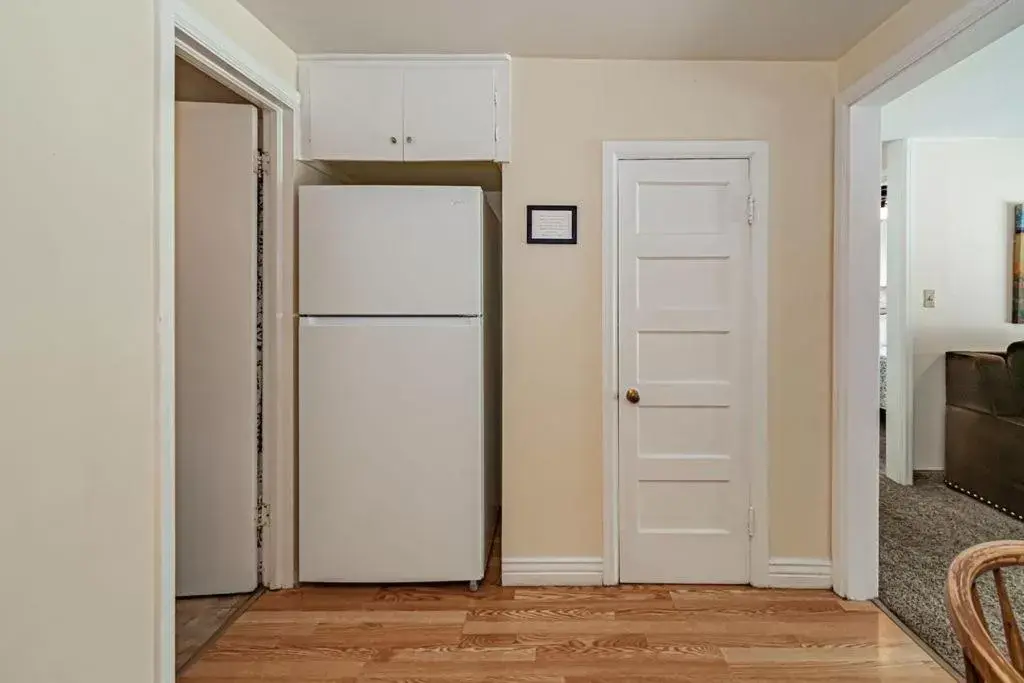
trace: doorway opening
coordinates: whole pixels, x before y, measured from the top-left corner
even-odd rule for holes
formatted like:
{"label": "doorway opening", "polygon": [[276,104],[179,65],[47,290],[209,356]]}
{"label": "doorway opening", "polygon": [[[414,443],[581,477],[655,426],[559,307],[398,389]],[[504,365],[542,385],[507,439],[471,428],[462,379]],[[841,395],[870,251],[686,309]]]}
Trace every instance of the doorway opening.
{"label": "doorway opening", "polygon": [[263,196],[264,174],[261,113],[254,104],[179,57],[175,58],[175,443],[176,591],[175,668],[179,672],[239,613],[262,583],[262,531],[261,527],[263,420]]}
{"label": "doorway opening", "polygon": [[[889,446],[879,490],[879,597],[883,604],[957,670],[963,665],[959,646],[947,623],[945,604],[929,596],[942,596],[949,565],[958,553],[981,542],[1024,538],[1024,510],[1014,489],[1022,473],[1013,465],[1024,450],[1024,429],[1020,429],[1020,394],[1011,377],[1016,358],[1013,344],[1024,338],[1024,329],[1014,322],[1013,301],[1015,214],[1024,197],[1024,176],[1016,162],[1024,152],[1024,130],[1005,94],[1022,83],[1016,67],[1024,57],[1024,28],[1017,28],[881,108],[883,165],[891,186],[889,247],[894,258],[882,260],[882,273],[893,279],[892,308],[905,311],[891,341],[906,343],[906,352],[893,359],[906,364],[892,381],[907,388],[890,407],[898,411],[882,433],[883,448]],[[1008,572],[1006,586],[1011,599],[1024,602],[1024,583]],[[990,589],[981,584],[979,593],[995,598]],[[894,428],[897,418],[907,423]]]}
{"label": "doorway opening", "polygon": [[[943,599],[946,570],[955,553],[986,538],[964,532],[975,525],[964,522],[963,508],[976,502],[953,487],[955,446],[979,438],[963,439],[951,417],[962,409],[953,366],[959,351],[970,355],[967,365],[977,370],[977,351],[1006,366],[1004,344],[1016,335],[1008,331],[1010,282],[1009,247],[1012,231],[1010,202],[1020,200],[987,196],[996,191],[994,154],[1006,152],[990,133],[952,130],[998,119],[1015,120],[989,67],[983,67],[984,77],[971,86],[963,71],[1009,39],[1024,22],[1024,3],[1017,0],[969,3],[838,97],[836,117],[836,235],[834,331],[834,476],[833,519],[834,589],[850,599],[882,598],[913,629],[915,611],[935,626],[926,642],[954,667],[963,667],[954,638],[942,635],[947,629]],[[975,89],[954,95],[958,108],[921,106],[935,95],[934,84],[953,74],[958,86]],[[880,295],[883,263],[879,195],[884,171],[886,190],[884,305]],[[884,319],[886,368],[884,381],[879,375]],[[959,309],[966,314],[963,324],[944,317]],[[886,418],[883,428],[879,420],[883,382]],[[998,537],[1020,533],[991,525]],[[934,269],[926,265],[936,260],[959,260]],[[981,91],[994,84],[990,107]],[[970,284],[956,285],[957,278],[970,271]],[[999,419],[976,410],[974,420]],[[934,127],[912,131],[904,125],[913,124]],[[884,468],[880,469],[880,446],[886,449]],[[992,337],[983,327],[1010,335]],[[993,510],[977,508],[980,518]]]}

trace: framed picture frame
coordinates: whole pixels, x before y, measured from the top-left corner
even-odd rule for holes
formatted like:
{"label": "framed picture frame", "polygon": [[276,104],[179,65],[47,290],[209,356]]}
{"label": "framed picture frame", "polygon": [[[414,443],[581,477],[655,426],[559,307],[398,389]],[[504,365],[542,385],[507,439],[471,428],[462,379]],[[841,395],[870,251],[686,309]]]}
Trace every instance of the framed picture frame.
{"label": "framed picture frame", "polygon": [[528,244],[577,244],[577,205],[528,205],[526,227]]}

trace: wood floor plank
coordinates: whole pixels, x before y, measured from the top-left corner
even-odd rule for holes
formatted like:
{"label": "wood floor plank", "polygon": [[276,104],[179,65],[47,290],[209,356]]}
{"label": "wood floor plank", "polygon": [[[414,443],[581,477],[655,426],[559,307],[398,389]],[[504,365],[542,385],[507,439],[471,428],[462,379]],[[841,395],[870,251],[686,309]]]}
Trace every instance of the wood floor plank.
{"label": "wood floor plank", "polygon": [[271,624],[303,623],[352,625],[367,624],[423,625],[460,625],[464,623],[468,614],[468,610],[418,610],[366,610],[357,608],[348,610],[270,611],[251,612],[241,616],[238,620],[244,624],[262,623]]}
{"label": "wood floor plank", "polygon": [[537,647],[522,645],[490,646],[483,647],[466,645],[461,642],[454,646],[434,646],[396,649],[388,661],[395,662],[471,662],[494,661],[508,662],[512,661],[523,662],[531,662],[537,660]]}
{"label": "wood floor plank", "polygon": [[858,601],[840,600],[840,607],[846,611],[854,611],[875,612],[879,611],[878,607],[873,603],[869,601]]}
{"label": "wood floor plank", "polygon": [[442,680],[446,683],[565,683],[565,678],[557,675],[527,674],[518,674],[504,675],[468,673],[469,674],[447,674],[439,678],[428,674],[418,677],[378,675],[363,675],[358,678],[358,683],[437,683]]}
{"label": "wood floor plank", "polygon": [[364,670],[365,676],[373,676],[430,678],[446,680],[450,677],[473,675],[512,675],[591,676],[626,676],[699,674],[711,676],[728,673],[728,667],[723,659],[712,660],[696,659],[682,664],[676,661],[611,659],[596,660],[569,660],[525,662],[513,661],[487,661],[465,662],[437,661],[427,666],[422,662],[399,662],[367,663]]}
{"label": "wood floor plank", "polygon": [[601,610],[585,607],[556,608],[547,603],[541,603],[544,607],[534,607],[523,609],[474,609],[468,613],[468,620],[494,622],[517,621],[569,621],[600,620],[611,620],[615,618],[615,611],[608,609]]}
{"label": "wood floor plank", "polygon": [[421,625],[399,624],[384,625],[376,624],[344,625],[334,624],[324,624],[317,627],[313,634],[305,638],[305,642],[315,646],[343,645],[349,647],[363,647],[391,649],[409,647],[423,647],[435,645],[455,645],[463,638],[463,628],[458,625]]}
{"label": "wood floor plank", "polygon": [[696,660],[725,661],[721,648],[705,644],[673,645],[624,645],[607,642],[588,643],[582,641],[573,640],[563,643],[536,647],[536,659],[543,662],[576,661],[629,660],[630,662],[669,661],[688,663]]}
{"label": "wood floor plank", "polygon": [[328,660],[324,661],[287,661],[265,660],[237,662],[228,662],[208,660],[204,657],[183,675],[182,680],[190,682],[205,677],[231,677],[264,680],[313,681],[333,681],[338,679],[358,676],[365,664],[361,662]]}

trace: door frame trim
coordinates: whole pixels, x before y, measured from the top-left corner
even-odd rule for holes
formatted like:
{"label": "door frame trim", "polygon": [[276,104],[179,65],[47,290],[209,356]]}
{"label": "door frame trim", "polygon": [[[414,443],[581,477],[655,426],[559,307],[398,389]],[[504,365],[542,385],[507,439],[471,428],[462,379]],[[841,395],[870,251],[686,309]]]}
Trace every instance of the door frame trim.
{"label": "door frame trim", "polygon": [[295,209],[294,167],[300,97],[293,85],[283,82],[186,2],[156,0],[155,195],[156,232],[154,242],[154,269],[157,282],[157,366],[158,391],[154,399],[154,418],[158,426],[156,495],[158,503],[158,540],[156,549],[158,580],[156,607],[154,672],[159,683],[172,683],[175,679],[175,543],[174,510],[175,503],[174,244],[174,107],[174,60],[177,55],[257,106],[264,118],[262,145],[270,157],[264,196],[264,499],[272,505],[273,525],[264,529],[264,585],[275,589],[296,584],[295,491],[294,237]]}
{"label": "door frame trim", "polygon": [[752,293],[753,313],[751,330],[752,354],[752,393],[750,443],[750,504],[757,513],[750,546],[750,580],[754,586],[769,586],[769,456],[767,415],[768,399],[768,298],[769,192],[769,144],[764,141],[604,141],[603,146],[603,247],[602,268],[603,290],[602,318],[603,338],[603,520],[604,524],[603,581],[606,585],[619,584],[619,565],[618,370],[618,165],[622,160],[660,160],[745,159],[750,163],[751,190],[756,202],[751,243]]}

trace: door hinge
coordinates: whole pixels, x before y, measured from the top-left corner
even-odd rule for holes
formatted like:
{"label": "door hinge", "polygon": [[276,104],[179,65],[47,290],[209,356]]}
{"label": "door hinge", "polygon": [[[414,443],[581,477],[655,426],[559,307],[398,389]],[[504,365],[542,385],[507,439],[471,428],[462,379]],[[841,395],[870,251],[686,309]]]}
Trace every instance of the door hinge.
{"label": "door hinge", "polygon": [[262,529],[268,527],[271,522],[271,510],[269,505],[264,502],[257,503],[255,518],[258,529]]}
{"label": "door hinge", "polygon": [[747,196],[747,219],[748,225],[752,226],[754,224],[756,203],[755,197],[752,194]]}
{"label": "door hinge", "polygon": [[258,175],[263,175],[269,170],[270,156],[269,154],[261,150],[257,150],[254,156],[253,169],[254,174]]}
{"label": "door hinge", "polygon": [[748,508],[748,536],[752,538],[755,533],[755,510],[752,506]]}

